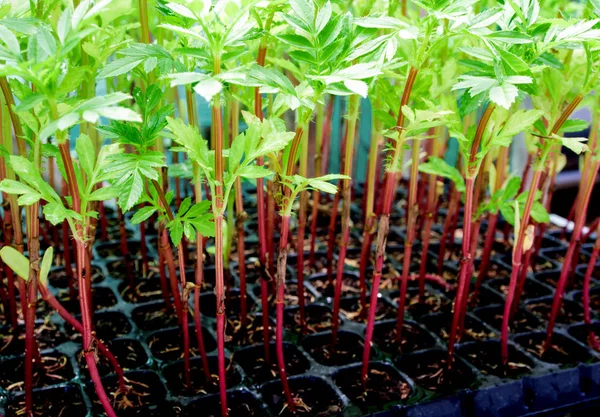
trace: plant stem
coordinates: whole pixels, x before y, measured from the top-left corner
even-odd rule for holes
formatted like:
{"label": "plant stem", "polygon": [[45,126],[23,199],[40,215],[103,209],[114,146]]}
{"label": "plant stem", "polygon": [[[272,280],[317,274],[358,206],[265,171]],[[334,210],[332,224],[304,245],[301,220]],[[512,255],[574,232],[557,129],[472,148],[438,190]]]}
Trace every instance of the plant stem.
{"label": "plant stem", "polygon": [[[498,220],[498,212],[489,212],[487,234],[485,241],[478,275],[475,284],[473,294],[474,297],[478,295],[483,282],[487,277],[493,245],[495,241],[496,227]],[[499,154],[496,171],[496,178],[494,186],[494,192],[501,188],[505,178],[508,161],[509,151],[510,147],[502,147]]]}
{"label": "plant stem", "polygon": [[[258,229],[259,251],[259,263],[261,295],[263,337],[264,357],[267,364],[271,364],[270,355],[269,309],[268,297],[270,278],[267,272],[267,252],[266,215],[264,186],[264,178],[257,178],[257,207]],[[254,114],[262,121],[264,117],[262,106],[262,95],[258,86],[254,91]],[[266,41],[263,40],[259,48],[257,60],[257,65],[264,66],[267,49]],[[264,158],[260,157],[257,161],[258,166],[264,165]]]}
{"label": "plant stem", "polygon": [[[83,334],[83,325],[64,308],[60,303],[52,294],[45,285],[40,285],[39,290],[43,300],[58,313],[61,318],[81,334]],[[124,374],[122,369],[115,357],[101,340],[94,336],[94,340],[99,350],[109,361],[113,369],[119,380],[120,391],[125,392],[127,389]]]}
{"label": "plant stem", "polygon": [[[84,231],[82,225],[77,225],[74,231],[76,251],[76,260],[78,284],[80,293],[80,305],[83,330],[82,334],[83,342],[83,352],[89,372],[95,388],[96,393],[105,411],[109,417],[117,417],[104,388],[98,370],[95,358],[95,348],[93,344],[93,335],[91,315],[90,314],[92,301],[90,295],[86,290],[87,286],[86,279],[92,279],[88,275],[85,270],[87,252],[83,235]],[[63,138],[59,143],[59,149],[65,168],[66,175],[72,201],[72,208],[75,212],[80,213],[85,217],[85,213],[81,213],[80,195],[70,152],[69,139]],[[54,119],[57,120],[57,111],[55,105],[52,109]]]}
{"label": "plant stem", "polygon": [[[376,229],[376,216],[374,212],[374,205],[377,171],[377,163],[380,144],[383,140],[382,129],[382,122],[376,118],[373,124],[372,131],[372,138],[369,151],[367,177],[365,185],[366,201],[364,210],[365,212],[363,237],[359,267],[360,285],[360,306],[361,314],[366,313],[367,301],[367,286],[366,271],[369,260],[372,243]],[[380,104],[377,100],[376,105]]]}
{"label": "plant stem", "polygon": [[[377,298],[385,254],[387,237],[389,233],[389,221],[399,175],[396,169],[398,159],[401,157],[403,145],[406,137],[406,130],[400,129],[398,140],[396,140],[392,163],[393,170],[386,172],[384,178],[384,191],[379,222],[377,239],[376,244],[376,257],[371,294],[363,354],[363,359],[361,373],[361,380],[365,388],[366,386],[371,346],[375,316],[377,305]],[[402,107],[408,104],[410,96],[418,71],[415,67],[410,67],[399,107],[397,122],[397,127],[402,128],[404,121],[404,116],[402,112]]]}
{"label": "plant stem", "polygon": [[409,275],[412,257],[412,250],[416,234],[416,223],[419,210],[417,199],[418,173],[420,146],[419,140],[413,138],[412,151],[412,158],[409,188],[408,204],[407,209],[408,214],[407,233],[407,237],[404,243],[404,253],[400,292],[398,304],[396,331],[396,341],[400,347],[402,340],[402,331],[404,323],[405,306]]}
{"label": "plant stem", "polygon": [[[196,235],[196,264],[195,275],[194,300],[194,319],[195,329],[198,347],[202,363],[202,366],[206,381],[212,381],[212,375],[210,370],[207,356],[202,328],[201,318],[200,295],[204,279],[203,269],[204,265],[204,257],[203,253],[204,241],[204,236],[198,232]],[[186,89],[186,106],[188,119],[188,123],[192,126],[197,126],[196,111],[196,106],[194,96],[190,90]],[[200,203],[202,200],[202,182],[200,176],[200,171],[198,165],[194,162],[193,166],[195,203]]]}
{"label": "plant stem", "polygon": [[[541,178],[543,173],[547,156],[547,152],[541,152],[537,159],[538,161],[533,176],[519,228],[518,235],[514,246],[512,258],[512,268],[508,291],[506,297],[503,315],[501,339],[501,358],[504,366],[508,365],[508,328],[510,317],[510,313],[513,306],[523,254],[523,246],[525,239],[525,232],[528,226],[536,192],[539,187]],[[557,133],[560,129],[562,125],[572,113],[584,97],[578,94],[571,103],[565,108],[560,116],[554,124],[550,132],[550,136]],[[544,139],[540,139],[540,149],[547,147],[543,140]]]}
{"label": "plant stem", "polygon": [[[306,208],[308,200],[308,191],[302,191],[299,196],[300,202],[299,207],[297,241],[296,251],[297,255],[297,292],[301,327],[304,331],[306,327],[305,309],[304,278],[304,238],[306,226]],[[304,132],[301,145],[302,149],[300,160],[300,165],[299,174],[306,178],[308,174],[307,164],[308,160],[308,132]]]}
{"label": "plant stem", "polygon": [[[324,108],[323,104],[318,102],[316,105],[315,132],[315,144],[314,167],[314,173],[315,177],[321,176],[322,155],[323,149],[324,123]],[[314,255],[316,244],[316,232],[320,201],[321,194],[318,190],[314,190],[312,194],[312,210],[311,215],[309,264],[314,264]],[[303,266],[297,265],[299,268],[303,268]],[[297,269],[300,271],[304,269]]]}
{"label": "plant stem", "polygon": [[465,191],[465,202],[463,222],[462,256],[461,260],[457,292],[454,307],[453,317],[450,336],[448,343],[448,358],[447,363],[448,369],[451,369],[454,358],[454,350],[458,332],[463,327],[462,322],[463,315],[464,297],[468,296],[469,276],[468,277],[471,261],[471,230],[473,215],[473,206],[475,179],[478,173],[478,167],[476,163],[476,159],[485,130],[495,108],[495,104],[489,103],[478,124],[470,151],[470,157],[466,168]]}
{"label": "plant stem", "polygon": [[[223,127],[222,113],[219,93],[213,98],[212,115],[212,131],[214,132],[215,156],[215,194],[213,197],[213,207],[215,227],[215,284],[217,328],[218,369],[221,409],[222,417],[228,417],[226,385],[225,340],[225,312],[226,314],[224,287],[223,242],[223,210],[224,206],[223,195]],[[220,56],[215,56],[213,72],[215,75],[220,73],[221,65],[220,60]]]}
{"label": "plant stem", "polygon": [[13,96],[11,92],[9,84],[6,77],[0,77],[0,88],[3,94],[5,103],[11,120],[16,140],[18,151],[21,156],[25,156],[26,152],[25,143],[23,139],[24,136],[22,127],[18,117],[13,110],[13,106],[15,105]]}
{"label": "plant stem", "polygon": [[590,291],[591,277],[593,272],[596,267],[596,262],[600,252],[600,228],[596,228],[598,236],[596,239],[587,268],[585,273],[583,285],[583,296],[584,320],[588,333],[588,341],[591,347],[596,351],[600,351],[600,344],[596,336],[592,326],[590,307]]}
{"label": "plant stem", "polygon": [[579,245],[581,237],[581,231],[587,217],[587,212],[593,188],[600,166],[600,160],[596,160],[593,164],[592,172],[588,179],[584,193],[581,197],[581,203],[579,213],[576,214],[574,227],[567,251],[563,262],[563,266],[557,286],[552,305],[551,313],[549,317],[544,348],[545,353],[552,345],[552,338],[555,322],[560,310],[572,263],[575,248]]}
{"label": "plant stem", "polygon": [[280,238],[277,266],[276,285],[276,347],[277,365],[284,393],[289,411],[295,414],[295,403],[289,387],[288,380],[286,372],[283,348],[283,329],[285,294],[285,280],[287,264],[288,250],[288,241],[290,217],[288,214],[284,214],[281,219]]}
{"label": "plant stem", "polygon": [[[431,230],[434,222],[434,211],[436,206],[438,194],[437,189],[437,176],[432,174],[433,175],[428,175],[427,196],[425,206],[425,212],[424,230],[422,233],[423,239],[419,277],[419,303],[423,304],[425,300],[425,278],[428,261],[428,254]],[[432,144],[431,156],[437,157],[439,153],[440,143],[435,137]],[[445,134],[442,129],[437,129],[444,134]]]}
{"label": "plant stem", "polygon": [[[350,223],[351,193],[352,180],[349,178],[342,180],[342,215],[341,219],[342,227],[341,231],[342,235],[338,253],[337,270],[334,293],[334,300],[332,324],[332,348],[331,353],[335,352],[339,326],[339,313],[346,254],[349,239]],[[360,101],[359,95],[352,95],[349,100],[348,107],[347,128],[346,133],[344,163],[342,174],[351,177],[353,168],[353,160],[354,146]]]}

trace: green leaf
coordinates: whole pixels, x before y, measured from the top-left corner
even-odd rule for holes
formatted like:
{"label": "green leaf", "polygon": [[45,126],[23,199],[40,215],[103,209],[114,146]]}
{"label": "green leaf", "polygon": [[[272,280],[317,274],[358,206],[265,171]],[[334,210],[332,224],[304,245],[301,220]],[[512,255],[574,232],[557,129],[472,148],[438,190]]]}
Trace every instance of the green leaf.
{"label": "green leaf", "polygon": [[40,267],[39,280],[42,285],[46,286],[47,278],[54,259],[54,251],[52,245],[45,250],[41,263]]}
{"label": "green leaf", "polygon": [[251,165],[247,165],[237,174],[240,176],[248,179],[263,178],[268,176],[272,173],[265,166]]}
{"label": "green leaf", "polygon": [[169,230],[169,232],[171,240],[175,246],[179,245],[182,239],[183,235],[183,226],[182,222],[176,219],[168,223],[167,227]]}
{"label": "green leaf", "polygon": [[120,190],[118,200],[119,205],[123,211],[127,211],[131,209],[139,200],[142,194],[143,190],[143,182],[142,178],[138,172],[135,172],[131,177],[120,186]]}
{"label": "green leaf", "polygon": [[5,264],[9,266],[18,276],[27,281],[29,277],[29,269],[30,263],[28,259],[22,254],[11,246],[4,246],[0,251],[0,256]]}
{"label": "green leaf", "polygon": [[513,200],[517,195],[521,185],[522,179],[515,176],[508,179],[505,184],[503,192],[503,200],[506,201]]}
{"label": "green leaf", "polygon": [[582,132],[586,130],[589,126],[589,122],[579,119],[569,119],[564,122],[560,130],[560,132]]}
{"label": "green leaf", "polygon": [[223,87],[223,85],[218,80],[211,78],[207,78],[202,80],[195,85],[193,89],[198,94],[203,97],[206,101],[210,102],[212,100],[213,96],[220,93]]}
{"label": "green leaf", "polygon": [[562,137],[556,134],[552,136],[561,142],[561,144],[577,154],[580,154],[589,150],[588,146],[584,142],[588,140],[587,138],[580,138]]}
{"label": "green leaf", "polygon": [[105,201],[113,199],[118,197],[119,191],[116,186],[110,186],[106,187],[102,187],[92,192],[88,198],[89,201]]}
{"label": "green leaf", "polygon": [[315,14],[315,10],[313,2],[310,0],[290,0],[289,3],[291,7],[294,12],[307,26],[312,27],[314,22]]}
{"label": "green leaf", "polygon": [[541,223],[546,223],[550,221],[550,217],[543,204],[542,205],[539,201],[535,201],[532,207],[531,214],[531,216],[536,222]]}
{"label": "green leaf", "polygon": [[523,75],[532,76],[531,71],[527,63],[517,56],[506,50],[502,48],[496,48],[496,52],[501,58],[503,67],[507,75]]}
{"label": "green leaf", "polygon": [[89,178],[92,176],[96,159],[95,149],[93,143],[88,135],[83,134],[78,137],[76,143],[76,150],[79,162],[81,167]]}
{"label": "green leaf", "polygon": [[21,52],[20,51],[20,47],[19,42],[15,35],[7,28],[3,25],[0,25],[0,39],[15,56],[15,57],[19,57]]}
{"label": "green leaf", "polygon": [[4,179],[0,184],[0,191],[4,192],[8,194],[18,194],[16,195],[25,194],[36,193],[36,191],[28,186],[17,181],[9,179]]}
{"label": "green leaf", "polygon": [[102,79],[110,77],[115,77],[129,72],[143,62],[145,59],[141,58],[129,56],[123,58],[117,59],[108,64],[102,68],[98,75],[98,79]]}
{"label": "green leaf", "polygon": [[509,146],[514,136],[532,127],[537,120],[543,115],[543,111],[539,110],[526,110],[520,109],[512,113],[505,123],[503,128],[493,140],[492,143],[499,146]]}
{"label": "green leaf", "polygon": [[501,42],[507,44],[526,44],[534,42],[528,35],[519,32],[513,31],[498,31],[496,32],[492,32],[484,37],[495,42]]}
{"label": "green leaf", "polygon": [[18,205],[22,206],[26,206],[31,205],[36,203],[41,199],[41,195],[40,194],[36,192],[37,193],[25,194],[21,195],[17,200]]}
{"label": "green leaf", "polygon": [[60,224],[68,217],[69,213],[67,209],[61,204],[52,202],[54,203],[47,203],[43,208],[44,217],[54,225]]}
{"label": "green leaf", "polygon": [[131,223],[135,225],[143,222],[152,216],[157,210],[155,207],[151,206],[145,206],[136,212],[132,217],[130,221]]}
{"label": "green leaf", "polygon": [[459,170],[452,166],[442,159],[438,157],[430,156],[428,161],[419,165],[419,171],[432,175],[435,175],[443,178],[447,178],[454,182],[457,190],[462,193],[466,190],[464,179]]}

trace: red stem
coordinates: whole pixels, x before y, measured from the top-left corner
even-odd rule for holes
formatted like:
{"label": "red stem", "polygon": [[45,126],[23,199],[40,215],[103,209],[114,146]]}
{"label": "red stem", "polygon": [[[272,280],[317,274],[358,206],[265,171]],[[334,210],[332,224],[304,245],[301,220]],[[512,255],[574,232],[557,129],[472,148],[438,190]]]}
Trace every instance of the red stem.
{"label": "red stem", "polygon": [[340,193],[337,193],[334,197],[331,210],[328,237],[327,260],[327,281],[331,286],[333,277],[333,252],[335,244],[335,239],[336,235],[335,232],[337,221],[337,217],[340,198]]}
{"label": "red stem", "polygon": [[283,349],[283,328],[285,295],[285,286],[286,270],[288,251],[288,245],[289,225],[290,219],[289,215],[283,215],[281,220],[279,249],[277,265],[276,292],[276,348],[277,364],[283,389],[290,412],[295,413],[296,408],[294,400],[290,390],[285,365],[285,361]]}
{"label": "red stem", "polygon": [[457,214],[461,195],[453,184],[450,192],[451,196],[447,213],[444,221],[444,225],[442,235],[440,241],[440,250],[438,256],[438,261],[437,270],[439,275],[443,274],[442,273],[443,265],[446,255],[446,248],[448,241],[451,228]]}
{"label": "red stem", "polygon": [[457,292],[454,305],[454,309],[450,337],[448,343],[448,359],[447,361],[448,369],[451,369],[454,358],[454,350],[457,337],[460,333],[463,327],[463,323],[466,312],[466,297],[468,297],[472,254],[471,245],[473,244],[471,232],[473,216],[474,202],[477,198],[475,195],[475,179],[478,173],[478,168],[476,164],[476,159],[485,130],[496,106],[490,103],[487,107],[478,124],[470,151],[470,155],[467,167],[465,183],[465,201],[463,223],[462,254]]}
{"label": "red stem", "polygon": [[600,162],[595,160],[592,170],[592,174],[588,179],[584,193],[581,199],[580,212],[576,215],[576,219],[573,231],[565,257],[563,262],[563,266],[556,290],[548,323],[546,338],[544,345],[544,351],[547,351],[551,346],[553,332],[556,319],[562,305],[562,301],[572,263],[573,256],[576,248],[580,242],[582,228],[585,222],[587,216],[587,212],[593,188],[600,166]]}
{"label": "red stem", "polygon": [[[326,162],[323,157],[324,153],[327,153],[329,148],[331,123],[334,105],[334,99],[331,97],[327,105],[327,111],[323,127],[323,141],[321,145],[321,149],[316,149],[315,166],[315,175],[319,176],[321,172],[328,172],[324,170]],[[310,248],[309,265],[314,265],[315,252],[318,216],[321,199],[321,194],[318,190],[314,190],[312,198],[313,202],[311,217],[311,223],[310,232],[311,236],[310,241]]]}
{"label": "red stem", "polygon": [[596,267],[596,263],[600,250],[600,234],[596,240],[588,266],[585,273],[583,287],[583,296],[584,318],[585,323],[588,330],[588,341],[591,347],[597,351],[600,351],[600,345],[592,327],[590,308],[590,291],[591,277],[593,272]]}
{"label": "red stem", "polygon": [[[39,290],[43,300],[58,313],[60,317],[78,332],[83,334],[83,326],[80,321],[79,321],[68,312],[44,285],[40,285]],[[101,340],[94,336],[95,342],[99,350],[109,361],[113,369],[119,380],[120,390],[125,393],[126,389],[126,383],[123,371],[115,357]]]}
{"label": "red stem", "polygon": [[408,202],[407,209],[407,237],[404,243],[404,253],[400,292],[398,305],[396,331],[396,341],[400,347],[402,339],[402,330],[404,325],[404,321],[406,298],[412,255],[412,250],[416,234],[416,225],[418,212],[419,212],[417,199],[418,175],[418,167],[420,147],[420,142],[413,139],[412,161],[410,177]]}
{"label": "red stem", "polygon": [[[83,228],[79,224],[78,234],[82,236],[75,237],[76,254],[77,276],[80,295],[80,306],[83,330],[82,334],[83,342],[83,352],[95,389],[97,395],[105,411],[109,417],[117,417],[103,386],[97,367],[95,357],[95,350],[93,344],[93,328],[91,316],[91,307],[92,301],[90,297],[91,294],[86,290],[87,286],[86,279],[91,280],[91,277],[86,274],[85,268],[87,264],[86,259],[88,254],[83,239]],[[64,143],[59,143],[59,148],[64,165],[68,184],[72,200],[72,208],[75,212],[80,213],[81,209],[79,192],[70,151],[69,141],[67,139]]]}

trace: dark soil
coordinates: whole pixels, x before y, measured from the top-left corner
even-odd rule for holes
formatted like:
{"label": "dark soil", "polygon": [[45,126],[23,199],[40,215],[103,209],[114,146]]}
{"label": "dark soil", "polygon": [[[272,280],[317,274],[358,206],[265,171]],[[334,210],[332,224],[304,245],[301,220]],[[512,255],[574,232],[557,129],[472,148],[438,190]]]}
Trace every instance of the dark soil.
{"label": "dark soil", "polygon": [[[353,297],[351,298],[345,298],[341,299],[340,304],[341,313],[349,320],[366,323],[368,316],[368,305],[366,311],[362,312],[359,298]],[[378,298],[376,314],[375,320],[378,321],[393,318],[397,316],[397,311],[396,307],[392,305],[382,298]]]}
{"label": "dark soil", "polygon": [[[441,312],[448,312],[452,308],[452,304],[451,300],[440,294],[426,289],[425,293],[425,297],[422,303],[420,302],[418,289],[414,288],[409,288],[407,291],[406,308],[413,317],[419,317],[423,315]],[[395,291],[389,294],[396,306],[399,302],[399,291]]]}
{"label": "dark soil", "polygon": [[[327,279],[326,274],[318,274],[308,279],[310,283],[323,297],[334,297],[335,283],[336,278],[334,272],[331,284]],[[347,296],[358,295],[360,292],[360,280],[357,274],[345,273],[342,276],[342,296]]]}
{"label": "dark soil", "polygon": [[[523,309],[518,309],[513,318],[509,323],[510,333],[515,334],[538,330],[542,326],[542,322],[534,315]],[[499,331],[502,327],[502,323],[504,312],[504,306],[492,306],[479,309],[474,311],[474,314],[483,321],[492,327]]]}
{"label": "dark soil", "polygon": [[[544,297],[552,294],[551,290],[545,286],[540,284],[536,281],[531,279],[526,279],[521,295],[521,299],[525,300],[530,299]],[[487,280],[488,285],[497,291],[506,294],[508,290],[509,278],[503,278],[499,279]]]}
{"label": "dark soil", "polygon": [[[556,318],[556,323],[565,324],[570,324],[580,322],[583,320],[583,312],[580,306],[569,300],[563,300],[561,308]],[[552,304],[552,298],[545,298],[547,299],[540,300],[527,304],[527,309],[544,320],[548,320],[551,312]]]}
{"label": "dark soil", "polygon": [[[34,373],[33,378],[34,388],[41,388],[56,385],[70,381],[74,376],[74,372],[68,357],[58,352],[42,353],[43,366],[39,367],[34,367]],[[0,363],[0,387],[8,391],[20,392],[24,390],[24,385],[23,378],[25,373],[24,368],[25,361],[23,357],[18,357]]]}
{"label": "dark soil", "polygon": [[[332,321],[332,313],[330,308],[326,306],[318,304],[307,305],[305,309],[306,327],[306,333],[315,333],[330,329]],[[299,310],[298,308],[287,308],[284,313],[284,322],[285,328],[297,333],[304,333],[301,322]]]}
{"label": "dark soil", "polygon": [[396,337],[397,332],[396,330],[397,320],[392,320],[386,322],[376,323],[374,329],[373,340],[379,349],[390,354],[404,354],[409,353],[423,349],[430,348],[434,346],[436,342],[434,338],[426,331],[417,325],[405,322],[403,326],[402,339],[399,347]]}
{"label": "dark soil", "polygon": [[[193,358],[190,362],[190,369],[192,385],[187,388],[185,384],[184,367],[184,361],[178,361],[163,368],[163,374],[166,380],[167,386],[174,395],[190,396],[201,395],[208,393],[219,393],[217,362],[216,357],[208,357],[211,376],[211,380],[207,381],[200,358]],[[230,361],[226,369],[226,380],[228,389],[235,388],[241,381],[241,376]]]}
{"label": "dark soil", "polygon": [[[157,331],[147,338],[147,342],[153,357],[160,360],[167,361],[172,361],[182,359],[184,355],[182,347],[182,337],[179,328],[169,330]],[[195,326],[189,326],[190,352],[191,357],[200,355],[197,345],[197,338]],[[216,342],[213,336],[203,326],[202,333],[206,352],[210,352],[216,349]]]}
{"label": "dark soil", "polygon": [[174,327],[178,325],[178,319],[174,312],[171,310],[166,311],[164,303],[154,303],[134,308],[132,312],[131,317],[138,327],[142,330],[158,330],[170,327]]}
{"label": "dark soil", "polygon": [[[234,361],[240,365],[248,377],[256,384],[260,384],[278,378],[279,374],[276,361],[276,354],[275,343],[270,343],[270,353],[271,363],[267,363],[265,359],[264,346],[257,346],[245,349],[242,349],[235,353],[233,357]],[[306,357],[299,351],[294,344],[284,343],[283,347],[286,364],[286,372],[288,376],[298,375],[307,371],[310,367],[310,363]]]}
{"label": "dark soil", "polygon": [[[85,404],[79,387],[72,385],[36,391],[33,393],[34,416],[38,417],[85,417],[87,414],[87,408]],[[6,417],[25,416],[25,399],[23,394],[9,401]]]}
{"label": "dark soil", "polygon": [[[117,304],[117,298],[113,291],[109,288],[103,287],[92,287],[92,307],[94,311],[98,311],[107,308],[111,307]],[[57,298],[64,308],[71,314],[76,315],[81,312],[80,302],[78,298],[72,299],[68,291],[63,289]]]}
{"label": "dark soil", "polygon": [[[450,329],[452,322],[452,313],[441,314],[426,316],[423,317],[421,322],[428,329],[439,336],[442,340],[447,341],[450,335]],[[467,315],[465,318],[465,329],[460,342],[464,342],[476,340],[485,340],[496,336],[493,331],[489,330],[478,321]]]}
{"label": "dark soil", "polygon": [[158,276],[151,278],[136,278],[136,284],[133,290],[130,287],[128,283],[122,282],[118,287],[119,292],[124,301],[131,303],[141,303],[164,298],[161,288],[160,280]]}
{"label": "dark soil", "polygon": [[[101,340],[108,341],[118,337],[126,336],[130,333],[132,328],[130,322],[124,314],[117,312],[102,312],[100,313],[94,314],[94,329],[97,335]],[[71,340],[76,342],[81,343],[81,335],[68,325],[64,325]]]}
{"label": "dark soil", "polygon": [[[323,333],[306,337],[302,342],[302,346],[316,362],[326,366],[336,366],[345,365],[361,361],[364,347],[364,342],[356,333],[344,331],[338,332],[338,340],[334,350],[332,346],[332,337],[331,332]],[[375,356],[376,354],[373,348],[370,355]]]}
{"label": "dark soil", "polygon": [[[7,329],[0,332],[0,357],[5,356],[20,355],[24,352],[25,344],[25,327],[22,325],[12,332]],[[53,348],[67,341],[68,337],[63,333],[59,327],[49,321],[35,326],[35,337],[41,350]]]}
{"label": "dark soil", "polygon": [[584,363],[593,359],[587,350],[561,334],[554,333],[552,337],[552,346],[546,351],[544,351],[544,343],[546,336],[545,332],[538,332],[516,337],[517,343],[530,353],[542,361],[562,365],[572,365],[578,363]]}
{"label": "dark soil", "polygon": [[[247,316],[247,321],[246,326],[242,329],[240,317],[232,317],[228,319],[228,326],[226,330],[226,339],[225,343],[227,347],[235,347],[255,345],[263,342],[263,323],[261,314],[251,314]],[[269,331],[270,337],[274,340],[275,336],[274,325],[273,321],[269,318]]]}
{"label": "dark soil", "polygon": [[[101,243],[95,246],[98,256],[103,258],[118,257],[122,258],[123,254],[120,248],[120,241],[111,241],[113,242]],[[130,239],[127,243],[130,257],[134,257],[141,256],[140,247],[141,249],[140,241]]]}
{"label": "dark soil", "polygon": [[275,415],[282,417],[308,416],[313,417],[320,417],[337,416],[342,410],[343,404],[333,389],[323,380],[319,378],[309,377],[303,378],[294,378],[289,380],[290,389],[293,394],[296,405],[296,414],[290,412],[285,401],[285,397],[282,392],[280,381],[274,382],[263,388],[263,397]]}
{"label": "dark soil", "polygon": [[[118,379],[114,376],[104,377],[102,381],[108,395],[112,400],[112,405],[119,417],[141,416],[145,416],[149,415],[150,410],[163,403],[166,396],[166,391],[158,375],[150,371],[133,371],[125,374],[127,389],[126,393],[119,390]],[[88,384],[87,388],[88,394],[93,403],[93,409],[98,415],[102,415],[102,407],[94,391],[93,385]]]}
{"label": "dark soil", "polygon": [[396,403],[404,401],[411,395],[412,391],[410,385],[402,379],[399,373],[391,366],[381,363],[371,363],[369,369],[366,387],[364,387],[361,381],[361,366],[357,366],[339,371],[333,377],[334,381],[342,391],[352,402],[360,407],[363,412],[369,412],[387,409],[392,403]]}
{"label": "dark soil", "polygon": [[488,341],[486,342],[477,342],[460,346],[457,351],[484,374],[497,376],[503,378],[516,378],[530,372],[534,366],[533,362],[524,354],[517,349],[513,345],[509,344],[509,351],[508,362],[505,367],[501,362],[501,347],[499,341]]}
{"label": "dark soil", "polygon": [[[140,342],[134,339],[116,339],[105,342],[107,347],[117,360],[123,371],[130,371],[144,366],[148,361],[148,356]],[[99,372],[102,377],[113,373],[114,369],[106,357],[99,351],[97,364]],[[84,377],[88,377],[86,361],[81,350],[76,355],[78,363]]]}
{"label": "dark soil", "polygon": [[475,378],[471,370],[458,359],[455,359],[452,368],[448,372],[447,361],[447,352],[440,350],[431,350],[406,356],[399,359],[398,364],[399,368],[408,375],[421,387],[434,392],[445,392],[456,391],[460,389],[469,387],[474,382]]}
{"label": "dark soil", "polygon": [[[73,284],[77,287],[77,282],[75,266],[73,263],[72,267],[73,277],[69,278],[67,274],[64,266],[58,267],[50,272],[48,276],[48,281],[54,288],[65,289],[69,287],[69,281],[72,280]],[[103,281],[105,278],[101,270],[98,266],[92,265],[92,283],[97,284]]]}
{"label": "dark soil", "polygon": [[[257,398],[246,390],[229,392],[228,393],[227,405],[229,409],[228,413],[229,417],[266,417],[267,413]],[[220,399],[218,395],[212,395],[200,399],[189,404],[184,410],[182,417],[221,417]],[[163,416],[171,417],[170,413]]]}

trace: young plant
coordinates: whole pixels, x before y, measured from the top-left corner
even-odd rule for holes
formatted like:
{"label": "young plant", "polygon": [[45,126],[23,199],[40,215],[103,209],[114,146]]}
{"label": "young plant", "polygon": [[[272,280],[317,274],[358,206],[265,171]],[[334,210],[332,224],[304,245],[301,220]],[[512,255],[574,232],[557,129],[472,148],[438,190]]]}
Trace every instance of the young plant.
{"label": "young plant", "polygon": [[[186,125],[179,119],[168,119],[168,127],[172,133],[172,139],[178,143],[186,152],[191,161],[197,164],[205,177],[211,191],[211,196],[218,196],[217,187],[223,187],[223,200],[228,199],[237,179],[242,178],[254,179],[268,176],[271,172],[263,166],[254,164],[257,159],[281,151],[292,139],[295,134],[283,131],[283,126],[278,122],[266,120],[262,121],[249,113],[243,112],[244,117],[248,125],[248,129],[236,137],[233,141],[227,157],[227,165],[223,165],[223,172],[219,176],[215,168],[217,164],[215,152],[209,151],[208,144],[193,127]],[[219,363],[219,380],[222,402],[222,415],[227,415],[226,397],[225,374],[225,361],[223,339],[218,347]],[[216,291],[220,308],[216,313],[225,316],[225,300],[222,285],[218,280]],[[225,215],[226,206],[222,205],[216,205],[212,202],[212,210],[215,221]],[[223,239],[223,231],[216,226],[215,231],[218,250],[220,240]],[[217,255],[216,261],[219,268],[219,260]],[[219,331],[224,332],[224,328]]]}

